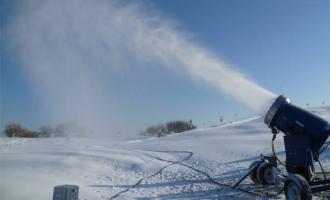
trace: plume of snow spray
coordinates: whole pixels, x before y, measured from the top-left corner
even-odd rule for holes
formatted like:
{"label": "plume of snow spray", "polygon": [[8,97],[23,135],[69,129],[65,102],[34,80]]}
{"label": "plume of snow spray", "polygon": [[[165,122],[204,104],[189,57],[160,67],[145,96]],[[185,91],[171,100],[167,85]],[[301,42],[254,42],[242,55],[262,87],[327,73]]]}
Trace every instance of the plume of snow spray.
{"label": "plume of snow spray", "polygon": [[193,80],[204,81],[259,113],[263,113],[273,100],[275,95],[247,78],[242,74],[230,68],[226,63],[212,55],[209,51],[194,42],[184,33],[176,29],[172,22],[161,17],[157,14],[149,12],[144,6],[137,2],[123,3],[118,1],[90,0],[31,0],[22,2],[18,14],[11,23],[10,27],[11,41],[18,51],[26,73],[29,77],[39,88],[40,94],[53,108],[55,117],[61,119],[72,118],[91,127],[103,127],[113,121],[112,125],[117,124],[118,114],[113,106],[108,110],[111,101],[111,97],[106,88],[107,80],[118,70],[147,66],[161,66],[189,74]]}

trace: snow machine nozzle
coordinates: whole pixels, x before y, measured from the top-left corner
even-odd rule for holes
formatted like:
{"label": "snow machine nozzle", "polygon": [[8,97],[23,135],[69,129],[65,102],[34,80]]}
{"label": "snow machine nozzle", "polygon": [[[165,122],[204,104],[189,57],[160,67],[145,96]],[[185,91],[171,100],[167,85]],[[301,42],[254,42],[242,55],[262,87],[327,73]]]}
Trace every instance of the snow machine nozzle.
{"label": "snow machine nozzle", "polygon": [[330,134],[329,123],[325,120],[319,117],[308,111],[296,106],[291,103],[290,99],[284,96],[280,95],[273,103],[266,115],[264,120],[267,125],[271,128],[274,133],[281,131],[287,136],[295,136],[296,145],[300,145],[298,143],[299,138],[306,137],[307,143],[309,143],[313,155],[316,160],[319,154],[320,149],[327,139]]}
{"label": "snow machine nozzle", "polygon": [[274,102],[268,111],[265,117],[265,121],[264,122],[271,128],[273,128],[273,126],[271,125],[276,113],[283,105],[288,104],[291,102],[290,99],[282,95],[280,95]]}

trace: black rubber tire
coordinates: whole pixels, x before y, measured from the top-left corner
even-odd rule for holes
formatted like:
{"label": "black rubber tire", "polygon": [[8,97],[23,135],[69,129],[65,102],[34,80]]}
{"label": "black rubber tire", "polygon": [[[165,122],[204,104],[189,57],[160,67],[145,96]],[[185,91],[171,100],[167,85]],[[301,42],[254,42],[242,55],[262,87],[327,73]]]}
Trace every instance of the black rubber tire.
{"label": "black rubber tire", "polygon": [[[298,174],[290,174],[286,179],[284,185],[284,192],[287,200],[311,200],[312,198],[312,194],[310,186],[307,180],[302,176]],[[293,196],[297,196],[298,197],[293,197]],[[291,194],[296,193],[293,195]]]}
{"label": "black rubber tire", "polygon": [[264,185],[270,185],[275,184],[273,183],[275,182],[268,177],[273,176],[272,171],[272,165],[266,162],[262,162],[257,169],[257,178],[259,182],[260,183]]}
{"label": "black rubber tire", "polygon": [[[250,172],[249,176],[252,181],[256,184],[259,184],[259,180],[257,178],[257,168],[254,169],[254,170]],[[262,161],[256,161],[252,162],[250,166],[249,165],[249,170],[250,170],[260,163]]]}

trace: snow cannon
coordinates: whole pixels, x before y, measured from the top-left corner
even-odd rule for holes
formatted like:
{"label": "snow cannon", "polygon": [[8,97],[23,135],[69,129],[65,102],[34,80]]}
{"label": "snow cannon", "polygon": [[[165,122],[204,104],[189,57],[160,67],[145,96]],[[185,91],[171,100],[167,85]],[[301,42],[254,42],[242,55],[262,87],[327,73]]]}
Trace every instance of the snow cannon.
{"label": "snow cannon", "polygon": [[[292,104],[289,98],[281,95],[275,99],[265,116],[264,121],[272,131],[273,135],[272,142],[272,150],[273,154],[267,156],[261,155],[261,160],[252,162],[249,169],[248,175],[254,183],[266,185],[283,185],[283,190],[287,199],[292,200],[308,200],[312,199],[313,194],[328,191],[327,198],[330,197],[330,180],[327,176],[330,172],[325,172],[320,160],[320,155],[330,144],[327,140],[330,134],[330,125],[327,121],[316,115],[310,112]],[[282,161],[276,153],[274,142],[277,136],[281,131],[284,135],[284,144],[286,157],[286,161]],[[278,167],[278,163],[283,166],[287,173],[281,173],[281,169]],[[314,162],[318,162],[320,171],[316,172]]]}
{"label": "snow cannon", "polygon": [[[314,161],[318,161],[320,150],[328,138],[330,134],[330,127],[329,123],[325,120],[317,116],[312,113],[305,110],[292,104],[291,103],[290,99],[281,95],[274,102],[268,111],[265,117],[265,123],[271,128],[273,133],[283,132],[285,136],[285,144],[287,156],[287,165],[290,166],[303,165],[305,164],[312,165],[312,157]],[[300,153],[297,157],[291,156],[293,152]]]}

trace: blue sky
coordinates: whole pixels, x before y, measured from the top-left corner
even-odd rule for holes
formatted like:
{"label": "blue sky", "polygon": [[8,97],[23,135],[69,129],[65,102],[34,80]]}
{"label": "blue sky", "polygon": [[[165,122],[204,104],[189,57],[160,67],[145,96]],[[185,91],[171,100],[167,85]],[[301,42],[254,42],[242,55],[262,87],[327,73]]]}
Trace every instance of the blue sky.
{"label": "blue sky", "polygon": [[[195,41],[209,50],[261,85],[277,94],[285,94],[298,104],[304,106],[308,103],[312,105],[320,105],[323,100],[330,105],[330,52],[330,1],[325,0],[315,1],[258,1],[200,0],[180,1],[174,0],[155,0],[143,2],[177,23],[179,28],[185,32],[191,34]],[[118,97],[113,101],[120,107],[125,108],[120,115],[125,119],[133,124],[132,132],[140,130],[148,125],[175,119],[193,120],[197,125],[217,123],[221,115],[227,120],[255,115],[249,110],[232,99],[203,84],[194,83],[188,78],[172,71],[152,70],[136,71],[134,75],[120,75],[109,81],[109,89]],[[28,127],[34,128],[53,123],[48,117],[47,105],[35,96],[35,88],[27,82],[25,75],[20,69],[21,63],[17,62],[16,55],[8,50],[6,43],[6,37],[2,31],[7,20],[13,14],[7,5],[8,1],[0,0],[1,4],[1,33],[0,53],[1,57],[0,99],[0,127],[10,122],[19,122]]]}

